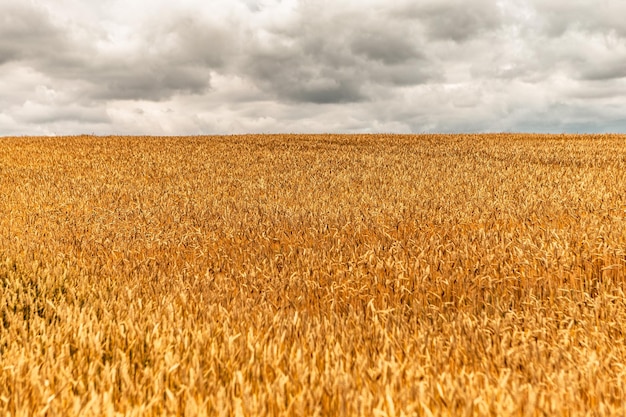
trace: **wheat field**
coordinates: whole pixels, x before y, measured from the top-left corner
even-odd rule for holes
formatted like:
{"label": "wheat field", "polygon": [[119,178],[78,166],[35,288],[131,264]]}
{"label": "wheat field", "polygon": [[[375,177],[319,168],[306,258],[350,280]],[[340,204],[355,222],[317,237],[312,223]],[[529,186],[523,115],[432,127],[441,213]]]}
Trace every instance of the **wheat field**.
{"label": "wheat field", "polygon": [[626,137],[617,135],[256,135],[209,137],[0,137],[0,414],[8,416],[219,416],[454,416],[625,415],[626,407]]}

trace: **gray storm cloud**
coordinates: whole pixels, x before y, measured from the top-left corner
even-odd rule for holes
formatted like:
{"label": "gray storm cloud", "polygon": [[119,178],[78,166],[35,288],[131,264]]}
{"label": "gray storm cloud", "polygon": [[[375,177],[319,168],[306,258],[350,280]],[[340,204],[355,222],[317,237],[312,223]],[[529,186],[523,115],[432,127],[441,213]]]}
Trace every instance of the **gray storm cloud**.
{"label": "gray storm cloud", "polygon": [[502,23],[501,11],[496,2],[489,0],[474,0],[470,3],[460,0],[439,1],[435,0],[426,0],[422,1],[413,1],[402,3],[392,12],[397,19],[410,19],[416,21],[424,28],[429,39],[436,40],[451,40],[457,42],[462,42],[479,36],[487,32],[497,29]]}
{"label": "gray storm cloud", "polygon": [[626,109],[620,104],[626,92],[626,42],[625,3],[615,0],[598,3],[590,1],[488,0],[360,1],[249,0],[204,2],[199,0],[135,2],[131,5],[111,0],[104,6],[89,6],[77,0],[57,0],[45,3],[10,0],[0,6],[0,135],[21,134],[123,133],[128,134],[200,134],[258,132],[352,132],[385,131],[401,132],[508,131],[626,131]]}

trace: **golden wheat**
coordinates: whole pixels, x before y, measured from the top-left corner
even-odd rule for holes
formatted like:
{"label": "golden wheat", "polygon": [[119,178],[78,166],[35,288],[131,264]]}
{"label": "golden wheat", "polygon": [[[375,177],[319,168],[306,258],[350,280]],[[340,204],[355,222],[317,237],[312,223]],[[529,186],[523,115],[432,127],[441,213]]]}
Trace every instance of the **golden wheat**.
{"label": "golden wheat", "polygon": [[0,149],[0,414],[14,416],[55,415],[375,415],[623,415],[626,411],[626,137],[617,135],[500,135],[274,135],[215,137],[119,137],[1,138]]}

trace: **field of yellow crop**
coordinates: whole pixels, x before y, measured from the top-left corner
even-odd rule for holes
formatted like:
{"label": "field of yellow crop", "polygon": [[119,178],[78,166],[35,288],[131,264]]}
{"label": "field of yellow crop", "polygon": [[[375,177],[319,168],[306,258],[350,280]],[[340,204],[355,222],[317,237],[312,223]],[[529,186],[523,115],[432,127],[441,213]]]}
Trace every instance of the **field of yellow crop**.
{"label": "field of yellow crop", "polygon": [[116,137],[0,138],[0,415],[15,416],[211,415],[238,416],[288,415],[445,416],[625,415],[626,403],[626,135],[486,135],[259,135],[219,137]]}

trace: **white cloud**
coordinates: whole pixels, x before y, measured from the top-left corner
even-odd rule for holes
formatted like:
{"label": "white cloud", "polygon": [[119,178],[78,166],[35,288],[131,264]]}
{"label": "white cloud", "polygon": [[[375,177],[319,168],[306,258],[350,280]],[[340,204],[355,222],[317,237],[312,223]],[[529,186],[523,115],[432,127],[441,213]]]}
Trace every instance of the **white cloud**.
{"label": "white cloud", "polygon": [[626,131],[626,110],[622,104],[626,86],[626,4],[617,0],[593,1],[481,0],[466,2],[459,0],[416,1],[350,0],[209,0],[155,0],[83,2],[79,0],[23,1],[9,0],[0,6],[0,135],[97,133],[152,134],[208,134],[253,132],[482,131]]}

